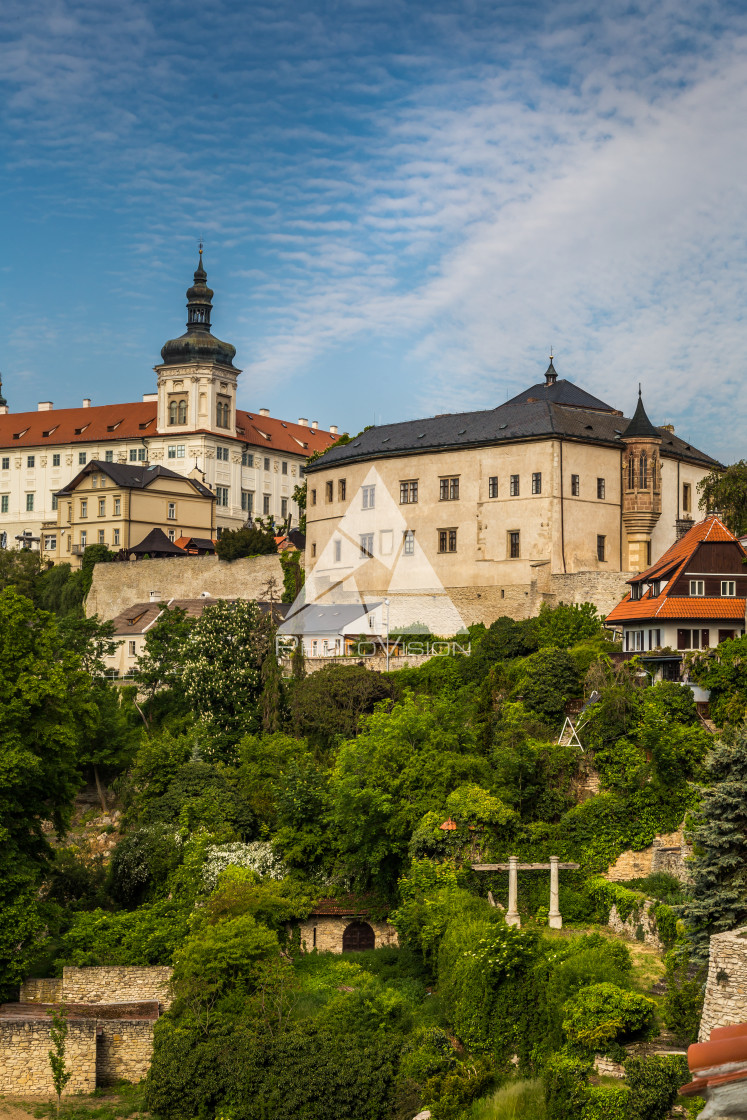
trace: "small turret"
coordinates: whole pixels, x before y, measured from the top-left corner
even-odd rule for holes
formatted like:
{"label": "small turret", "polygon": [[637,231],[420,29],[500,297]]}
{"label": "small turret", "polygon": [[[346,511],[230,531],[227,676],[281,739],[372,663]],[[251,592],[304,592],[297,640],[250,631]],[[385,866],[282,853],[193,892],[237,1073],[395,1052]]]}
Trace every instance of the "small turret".
{"label": "small turret", "polygon": [[651,565],[651,534],[661,515],[661,466],[659,454],[661,435],[650,421],[643,406],[641,390],[639,385],[639,396],[634,414],[621,437],[624,448],[622,459],[622,519],[627,541],[627,571],[640,571]]}
{"label": "small turret", "polygon": [[0,415],[6,415],[9,411],[8,404],[2,393],[2,378],[0,374]]}

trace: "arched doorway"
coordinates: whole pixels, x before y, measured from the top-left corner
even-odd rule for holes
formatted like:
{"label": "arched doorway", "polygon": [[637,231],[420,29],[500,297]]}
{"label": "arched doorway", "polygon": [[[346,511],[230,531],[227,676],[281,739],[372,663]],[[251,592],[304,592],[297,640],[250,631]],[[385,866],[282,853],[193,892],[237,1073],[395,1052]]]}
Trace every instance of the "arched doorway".
{"label": "arched doorway", "polygon": [[369,950],[375,948],[375,935],[373,929],[367,922],[359,921],[353,921],[344,929],[342,941],[342,951],[345,952]]}

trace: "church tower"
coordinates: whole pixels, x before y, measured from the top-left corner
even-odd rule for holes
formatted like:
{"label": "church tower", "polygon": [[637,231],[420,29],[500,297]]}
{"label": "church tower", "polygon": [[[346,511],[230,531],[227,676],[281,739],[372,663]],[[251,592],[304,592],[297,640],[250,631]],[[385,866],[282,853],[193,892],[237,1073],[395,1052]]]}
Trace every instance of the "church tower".
{"label": "church tower", "polygon": [[234,366],[235,347],[216,338],[211,332],[212,290],[207,286],[200,245],[198,264],[191,287],[187,291],[187,330],[182,336],[167,342],[161,350],[162,364],[156,366],[158,394],[157,427],[159,434],[175,436],[198,430],[209,431],[217,435],[236,435],[236,397],[237,377],[241,371]]}
{"label": "church tower", "polygon": [[639,388],[639,397],[634,416],[621,436],[624,446],[622,461],[622,518],[626,539],[627,554],[623,559],[624,567],[630,571],[642,571],[651,565],[651,534],[661,515],[661,463],[659,453],[661,442],[661,435],[651,423],[645,411]]}

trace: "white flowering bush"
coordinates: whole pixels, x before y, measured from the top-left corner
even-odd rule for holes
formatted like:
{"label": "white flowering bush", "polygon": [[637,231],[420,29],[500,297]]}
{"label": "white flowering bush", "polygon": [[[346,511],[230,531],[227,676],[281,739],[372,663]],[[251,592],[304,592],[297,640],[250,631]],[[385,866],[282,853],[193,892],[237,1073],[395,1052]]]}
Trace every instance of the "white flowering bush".
{"label": "white flowering bush", "polygon": [[283,879],[288,873],[287,867],[274,851],[271,842],[255,841],[248,843],[237,842],[211,846],[207,849],[203,872],[205,885],[211,890],[215,888],[220,874],[230,866],[244,867],[254,871],[260,878]]}

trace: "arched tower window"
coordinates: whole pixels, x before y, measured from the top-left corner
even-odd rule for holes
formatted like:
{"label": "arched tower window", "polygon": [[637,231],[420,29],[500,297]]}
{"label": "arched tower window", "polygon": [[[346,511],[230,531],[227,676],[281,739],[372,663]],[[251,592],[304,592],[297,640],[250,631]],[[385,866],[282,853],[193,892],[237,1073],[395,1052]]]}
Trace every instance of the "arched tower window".
{"label": "arched tower window", "polygon": [[628,461],[628,489],[632,490],[635,489],[635,457],[631,454]]}
{"label": "arched tower window", "polygon": [[169,405],[169,424],[177,424],[177,401],[171,401]]}
{"label": "arched tower window", "polygon": [[642,452],[640,458],[639,481],[639,489],[646,489],[648,484],[647,459],[645,452]]}
{"label": "arched tower window", "polygon": [[178,424],[186,424],[187,420],[187,402],[183,400],[178,402]]}

